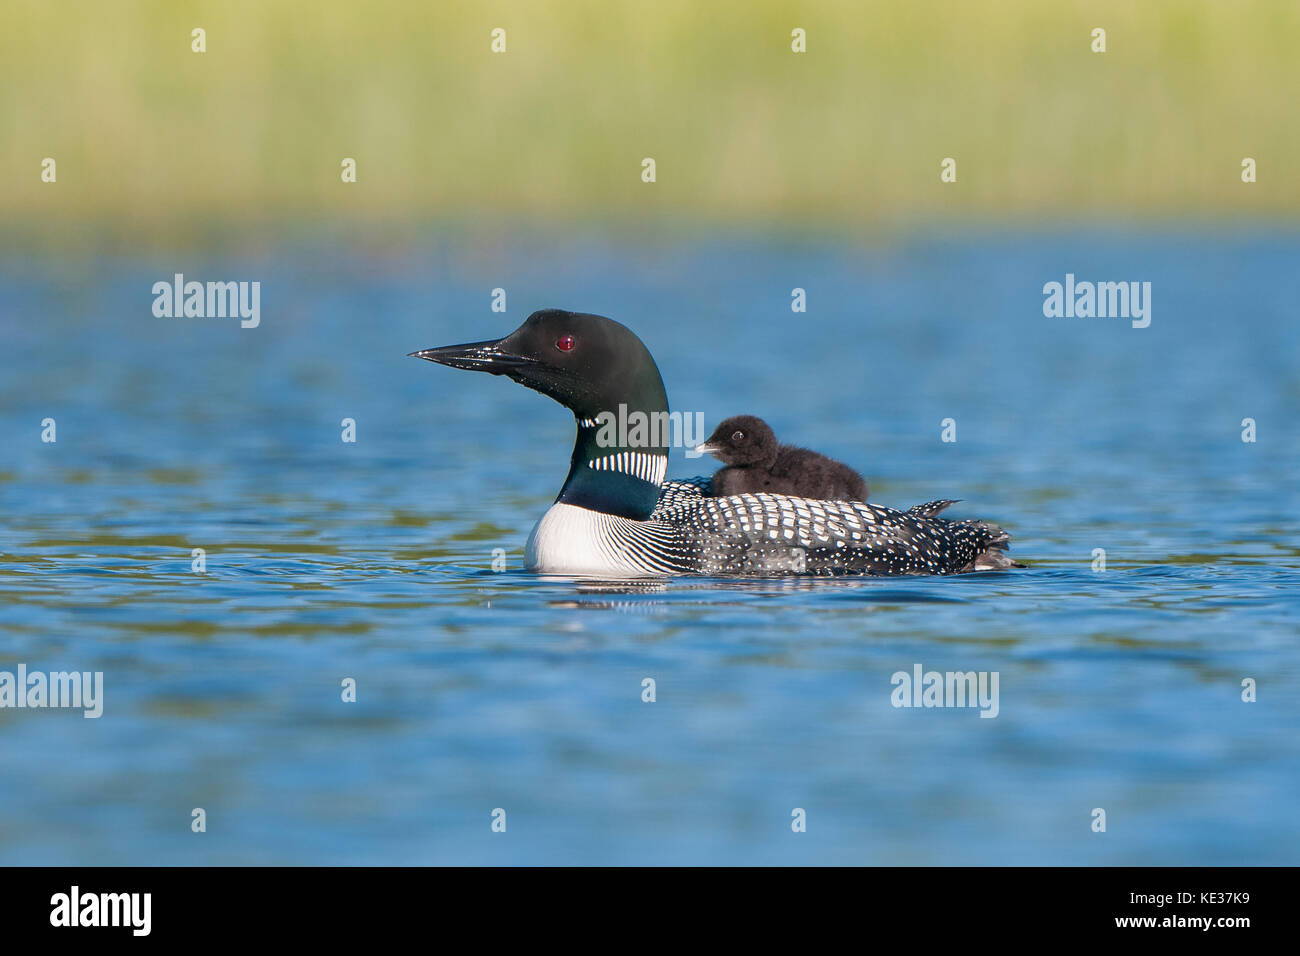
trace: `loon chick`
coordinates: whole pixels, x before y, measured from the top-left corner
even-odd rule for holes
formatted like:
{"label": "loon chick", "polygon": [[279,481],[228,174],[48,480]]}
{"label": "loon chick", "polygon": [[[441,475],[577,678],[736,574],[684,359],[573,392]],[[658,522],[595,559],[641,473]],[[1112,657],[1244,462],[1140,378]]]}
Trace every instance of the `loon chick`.
{"label": "loon chick", "polygon": [[711,495],[717,497],[764,492],[827,500],[867,501],[868,485],[858,473],[844,464],[813,451],[779,443],[768,424],[756,416],[742,415],[724,420],[697,450],[712,454],[727,466],[715,473],[711,482]]}
{"label": "loon chick", "polygon": [[566,406],[575,415],[577,433],[568,475],[556,499],[531,532],[526,548],[525,566],[534,571],[588,577],[636,577],[692,573],[714,575],[829,574],[944,574],[1014,566],[1005,553],[1009,536],[1000,528],[977,520],[957,521],[934,517],[947,503],[934,501],[907,513],[871,504],[765,493],[707,497],[708,480],[665,481],[668,458],[668,401],[660,374],[645,344],[625,326],[602,316],[551,309],[533,313],[519,328],[502,339],[429,349],[409,354],[447,366],[505,376]]}

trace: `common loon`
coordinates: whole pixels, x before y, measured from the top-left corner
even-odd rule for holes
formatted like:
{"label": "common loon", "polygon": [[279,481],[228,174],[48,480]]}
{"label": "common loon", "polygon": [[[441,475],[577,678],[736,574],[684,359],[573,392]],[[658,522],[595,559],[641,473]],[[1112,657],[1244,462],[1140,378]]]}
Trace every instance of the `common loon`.
{"label": "common loon", "polygon": [[[666,427],[636,428],[635,422],[668,423],[668,400],[658,368],[643,342],[625,326],[603,316],[550,309],[534,312],[519,328],[502,339],[421,350],[410,355],[452,367],[502,375],[556,400],[574,413],[578,429],[569,472],[556,500],[533,529],[526,547],[526,567],[535,571],[585,577],[638,577],[696,573],[710,575],[946,574],[1014,566],[1005,553],[1009,537],[1001,528],[978,521],[955,521],[934,517],[952,502],[929,502],[906,513],[863,502],[821,500],[767,493],[710,498],[708,479],[665,481],[669,438]],[[605,427],[626,406],[629,429]]]}
{"label": "common loon", "polygon": [[858,473],[844,464],[813,451],[779,443],[768,424],[756,416],[742,415],[725,419],[697,450],[712,454],[727,466],[715,473],[711,481],[711,495],[717,497],[764,492],[827,500],[867,501],[868,486]]}

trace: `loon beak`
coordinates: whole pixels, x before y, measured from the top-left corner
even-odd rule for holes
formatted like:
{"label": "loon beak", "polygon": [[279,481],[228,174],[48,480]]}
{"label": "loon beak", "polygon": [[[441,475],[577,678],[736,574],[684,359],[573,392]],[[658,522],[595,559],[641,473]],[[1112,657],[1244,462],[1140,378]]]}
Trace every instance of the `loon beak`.
{"label": "loon beak", "polygon": [[523,368],[540,364],[534,359],[511,353],[501,347],[502,339],[466,344],[431,348],[410,353],[407,357],[416,357],[455,368],[488,372],[492,374],[505,374]]}
{"label": "loon beak", "polygon": [[718,450],[716,446],[706,442],[693,447],[691,450],[693,456],[701,456],[705,454],[713,454]]}

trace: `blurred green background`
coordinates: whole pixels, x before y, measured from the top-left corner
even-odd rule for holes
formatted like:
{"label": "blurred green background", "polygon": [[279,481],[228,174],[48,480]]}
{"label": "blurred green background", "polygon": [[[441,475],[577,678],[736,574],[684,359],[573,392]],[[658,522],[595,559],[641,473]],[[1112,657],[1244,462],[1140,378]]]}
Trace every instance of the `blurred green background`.
{"label": "blurred green background", "polygon": [[[423,228],[431,222],[552,217],[630,223],[777,223],[870,230],[919,221],[1292,217],[1300,206],[1300,4],[1292,0],[924,0],[815,2],[456,2],[221,0],[196,3],[6,0],[0,8],[0,213],[9,235],[72,243],[86,224],[125,233],[143,242],[200,239],[225,225],[342,223],[354,228]],[[959,163],[957,184],[940,184],[938,163],[950,155]],[[1259,161],[1259,182],[1244,186],[1239,173],[1245,155]],[[48,155],[58,162],[58,184],[41,183],[40,162]],[[358,160],[358,184],[340,182],[341,158]],[[207,30],[207,53],[190,52],[193,27]],[[490,52],[490,31],[507,30],[507,53]],[[807,54],[790,52],[794,27],[807,30]],[[656,159],[658,182],[641,182],[641,159]],[[1095,26],[1107,30],[1107,53],[1090,50]]]}

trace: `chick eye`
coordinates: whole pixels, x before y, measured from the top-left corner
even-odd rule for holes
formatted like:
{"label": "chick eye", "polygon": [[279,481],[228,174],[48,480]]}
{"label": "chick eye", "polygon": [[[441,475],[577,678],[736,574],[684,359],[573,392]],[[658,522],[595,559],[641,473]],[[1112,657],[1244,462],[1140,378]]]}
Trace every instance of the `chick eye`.
{"label": "chick eye", "polygon": [[555,344],[557,349],[564,352],[571,351],[575,346],[575,338],[571,335],[564,335],[557,340]]}
{"label": "chick eye", "polygon": [[731,438],[733,442],[738,442],[744,440],[744,433],[738,430],[732,433]]}

